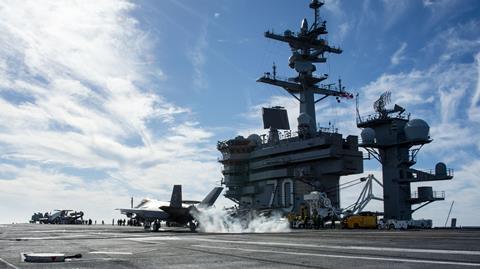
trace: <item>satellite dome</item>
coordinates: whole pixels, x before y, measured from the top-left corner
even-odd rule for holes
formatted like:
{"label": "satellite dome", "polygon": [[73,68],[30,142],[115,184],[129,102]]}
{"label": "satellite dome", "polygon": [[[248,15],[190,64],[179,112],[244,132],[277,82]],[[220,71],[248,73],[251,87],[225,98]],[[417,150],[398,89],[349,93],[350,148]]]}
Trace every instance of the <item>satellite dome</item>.
{"label": "satellite dome", "polygon": [[257,145],[261,144],[262,140],[260,136],[256,134],[253,134],[249,135],[247,139],[253,143],[253,144]]}
{"label": "satellite dome", "polygon": [[288,60],[289,62],[289,67],[293,69],[295,67],[295,63],[299,58],[299,53],[295,52],[293,52],[291,56],[290,56]]}
{"label": "satellite dome", "polygon": [[298,124],[301,125],[310,125],[310,121],[311,119],[309,115],[305,113],[301,113],[298,117]]}
{"label": "satellite dome", "polygon": [[297,72],[302,73],[310,73],[314,71],[315,71],[315,65],[308,61],[304,61],[296,60],[294,62],[294,67]]}
{"label": "satellite dome", "polygon": [[429,126],[424,120],[420,119],[412,119],[405,125],[404,129],[407,139],[412,140],[428,140],[429,136]]}
{"label": "satellite dome", "polygon": [[364,128],[361,133],[362,142],[365,143],[369,144],[374,143],[375,137],[375,130],[371,128]]}
{"label": "satellite dome", "polygon": [[440,162],[436,164],[435,169],[435,175],[440,176],[446,176],[447,174],[447,168],[445,164],[446,163]]}

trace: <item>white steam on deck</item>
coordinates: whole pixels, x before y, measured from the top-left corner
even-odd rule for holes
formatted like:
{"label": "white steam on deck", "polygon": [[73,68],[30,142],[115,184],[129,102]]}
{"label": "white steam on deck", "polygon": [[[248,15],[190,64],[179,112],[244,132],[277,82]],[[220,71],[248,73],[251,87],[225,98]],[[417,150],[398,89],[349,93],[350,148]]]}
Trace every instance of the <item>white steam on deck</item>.
{"label": "white steam on deck", "polygon": [[198,229],[200,232],[219,233],[281,233],[290,232],[288,220],[279,215],[263,216],[258,216],[251,217],[249,221],[231,216],[229,211],[212,207],[204,209],[199,209],[199,212],[194,214],[199,223]]}

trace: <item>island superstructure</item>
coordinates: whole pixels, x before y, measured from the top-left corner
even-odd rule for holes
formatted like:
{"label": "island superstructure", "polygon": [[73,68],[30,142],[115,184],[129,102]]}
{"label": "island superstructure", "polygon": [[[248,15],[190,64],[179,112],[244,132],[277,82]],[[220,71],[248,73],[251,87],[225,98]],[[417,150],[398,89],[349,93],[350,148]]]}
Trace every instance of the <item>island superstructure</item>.
{"label": "island superstructure", "polygon": [[314,22],[309,26],[307,19],[302,19],[300,30],[296,33],[287,29],[282,35],[269,31],[265,32],[265,37],[288,44],[292,52],[287,64],[297,73],[294,77],[283,79],[277,76],[275,64],[272,73],[266,73],[256,81],[283,88],[299,102],[298,130],[290,130],[286,109],[279,107],[263,108],[263,118],[264,128],[268,130],[268,135],[252,134],[245,138],[241,136],[225,141],[218,142],[217,148],[222,154],[220,161],[223,165],[223,183],[227,188],[225,196],[237,203],[241,209],[276,209],[285,212],[298,212],[305,203],[304,195],[314,191],[325,193],[330,201],[332,208],[340,208],[339,177],[348,175],[363,173],[363,155],[359,150],[357,136],[349,135],[345,138],[332,126],[325,128],[317,127],[315,104],[329,97],[334,97],[339,101],[344,98],[350,99],[354,96],[346,91],[340,80],[336,84],[320,84],[328,78],[328,74],[316,75],[316,64],[326,63],[326,53],[341,54],[342,50],[337,47],[330,46],[324,37],[327,33],[326,21],[321,21],[319,12],[324,2],[313,0],[309,6],[314,12]]}

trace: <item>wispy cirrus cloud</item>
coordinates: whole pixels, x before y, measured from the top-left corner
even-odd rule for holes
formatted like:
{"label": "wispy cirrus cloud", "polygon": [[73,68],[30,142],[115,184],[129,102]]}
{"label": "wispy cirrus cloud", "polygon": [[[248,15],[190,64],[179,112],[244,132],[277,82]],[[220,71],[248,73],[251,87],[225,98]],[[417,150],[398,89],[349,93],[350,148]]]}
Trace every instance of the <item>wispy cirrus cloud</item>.
{"label": "wispy cirrus cloud", "polygon": [[208,46],[207,37],[207,25],[205,24],[202,29],[198,38],[197,42],[188,54],[188,58],[189,57],[192,64],[193,70],[194,71],[193,76],[193,85],[196,91],[208,87],[208,83],[205,77],[204,70],[204,66],[206,62],[206,57],[205,52]]}
{"label": "wispy cirrus cloud", "polygon": [[402,16],[407,10],[409,8],[410,2],[406,1],[393,1],[383,0],[382,2],[384,10],[384,14],[385,14],[383,22],[384,28],[387,29],[395,24]]}
{"label": "wispy cirrus cloud", "polygon": [[477,83],[471,103],[469,109],[469,118],[473,121],[480,123],[480,53],[478,53],[475,57],[475,61],[477,65]]}
{"label": "wispy cirrus cloud", "polygon": [[407,43],[403,42],[400,46],[394,53],[391,58],[390,61],[392,65],[398,65],[401,61],[405,59],[404,52],[407,46]]}

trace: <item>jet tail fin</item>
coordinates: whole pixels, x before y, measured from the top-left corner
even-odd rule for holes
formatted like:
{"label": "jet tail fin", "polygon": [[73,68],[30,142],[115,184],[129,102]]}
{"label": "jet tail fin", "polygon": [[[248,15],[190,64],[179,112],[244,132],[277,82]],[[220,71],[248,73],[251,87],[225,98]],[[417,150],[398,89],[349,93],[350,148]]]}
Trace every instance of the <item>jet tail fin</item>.
{"label": "jet tail fin", "polygon": [[200,202],[199,207],[209,207],[213,205],[219,196],[223,189],[223,187],[216,187]]}
{"label": "jet tail fin", "polygon": [[181,208],[182,206],[182,185],[174,185],[171,198],[170,201],[170,207],[177,208]]}

